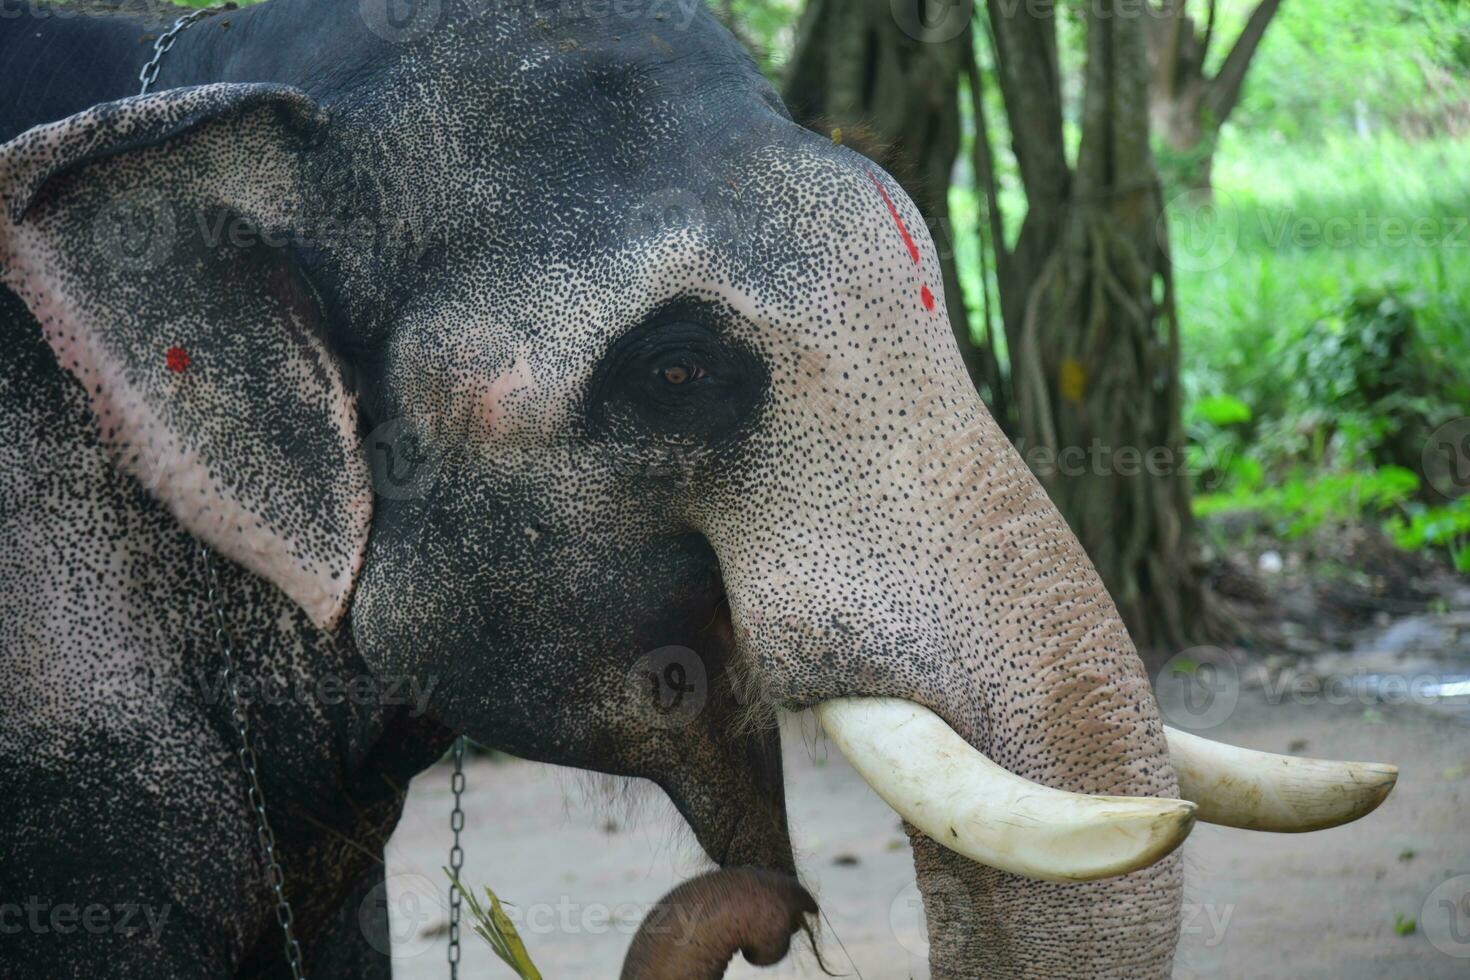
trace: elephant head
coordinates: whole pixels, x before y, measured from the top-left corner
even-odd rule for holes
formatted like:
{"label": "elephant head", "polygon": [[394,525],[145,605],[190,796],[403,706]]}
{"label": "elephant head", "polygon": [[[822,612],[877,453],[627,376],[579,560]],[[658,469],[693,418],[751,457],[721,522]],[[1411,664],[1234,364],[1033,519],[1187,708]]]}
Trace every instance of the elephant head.
{"label": "elephant head", "polygon": [[15,139],[0,156],[0,270],[90,398],[104,443],[191,533],[299,602],[321,629],[346,631],[376,671],[432,680],[434,718],[483,742],[527,757],[654,781],[667,792],[715,862],[793,872],[773,712],[814,708],[838,745],[907,822],[931,932],[934,976],[1167,976],[1183,892],[1177,848],[1198,816],[1279,830],[1329,824],[1367,811],[1388,790],[1390,772],[1323,767],[1315,784],[1284,764],[1167,738],[1138,655],[1089,559],[970,386],[947,318],[937,257],[917,210],[891,178],[859,155],[794,125],[770,86],[710,16],[665,16],[657,3],[623,3],[604,16],[449,1],[431,28],[385,40],[344,4],[329,40],[307,31],[314,71],[299,78],[236,79],[106,104]]}

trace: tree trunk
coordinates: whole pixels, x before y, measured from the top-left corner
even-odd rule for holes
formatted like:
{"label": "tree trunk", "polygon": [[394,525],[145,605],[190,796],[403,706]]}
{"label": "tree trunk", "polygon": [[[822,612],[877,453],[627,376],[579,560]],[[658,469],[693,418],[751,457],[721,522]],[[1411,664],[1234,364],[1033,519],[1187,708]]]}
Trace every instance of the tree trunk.
{"label": "tree trunk", "polygon": [[1187,0],[1160,0],[1145,19],[1150,71],[1150,117],[1154,131],[1171,151],[1176,181],[1187,188],[1208,192],[1211,186],[1213,159],[1220,130],[1238,105],[1248,69],[1272,20],[1280,8],[1281,0],[1261,0],[1215,76],[1207,75],[1206,64],[1215,35],[1217,0],[1208,0],[1207,18],[1202,33],[1187,10]]}
{"label": "tree trunk", "polygon": [[1089,9],[1081,144],[1075,172],[1066,167],[1054,23],[1048,12],[991,0],[990,14],[1002,90],[1029,208],[1015,249],[997,248],[1003,316],[1012,358],[1012,383],[1026,455],[1095,563],[1139,647],[1179,647],[1210,631],[1205,593],[1192,564],[1192,525],[1182,432],[1178,329],[1160,186],[1149,143],[1149,71],[1141,18],[1125,16],[1124,0],[1100,0]]}
{"label": "tree trunk", "polygon": [[955,264],[948,198],[950,178],[961,145],[960,79],[972,40],[968,19],[951,20],[958,7],[932,0],[906,0],[902,6],[887,0],[809,0],[802,17],[784,91],[785,100],[797,121],[871,158],[898,180],[923,213],[943,266],[945,296],[951,323],[972,380],[983,391],[998,374],[993,351],[978,348],[971,340],[967,305]]}

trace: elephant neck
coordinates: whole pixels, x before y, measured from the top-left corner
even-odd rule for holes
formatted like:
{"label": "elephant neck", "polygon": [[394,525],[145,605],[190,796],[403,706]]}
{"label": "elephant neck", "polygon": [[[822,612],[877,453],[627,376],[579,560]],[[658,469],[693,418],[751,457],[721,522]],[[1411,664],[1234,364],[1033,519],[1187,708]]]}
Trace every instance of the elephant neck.
{"label": "elephant neck", "polygon": [[[34,126],[54,122],[99,104],[138,95],[141,71],[154,55],[154,41],[191,9],[158,0],[82,0],[54,5],[29,3],[0,15],[0,66],[8,96],[0,102],[0,144]],[[271,0],[248,8],[223,10],[197,20],[181,31],[162,58],[154,90],[222,82],[274,82],[295,85],[318,97],[360,74],[365,65],[384,66],[401,56],[403,45],[393,45],[368,31],[354,3],[339,11],[338,0]]]}
{"label": "elephant neck", "polygon": [[159,7],[158,13],[130,16],[79,13],[69,6],[28,5],[18,9],[15,16],[0,20],[0,66],[4,66],[6,98],[0,101],[0,142],[5,142],[31,127],[64,118],[96,104],[138,94],[138,74],[152,53],[151,39],[171,22]]}

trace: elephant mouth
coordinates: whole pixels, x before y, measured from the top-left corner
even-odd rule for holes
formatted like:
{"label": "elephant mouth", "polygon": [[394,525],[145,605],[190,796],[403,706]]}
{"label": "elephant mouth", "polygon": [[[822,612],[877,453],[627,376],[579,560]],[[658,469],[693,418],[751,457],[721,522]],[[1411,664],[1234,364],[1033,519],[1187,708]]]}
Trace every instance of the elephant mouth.
{"label": "elephant mouth", "polygon": [[[1056,789],[1011,772],[970,744],[935,711],[915,701],[895,697],[845,696],[808,703],[776,701],[787,712],[811,709],[829,738],[869,786],[905,821],[939,844],[973,862],[1041,881],[1088,881],[1125,875],[1151,866],[1179,848],[1198,822],[1277,833],[1297,833],[1332,828],[1367,816],[1387,798],[1397,781],[1396,766],[1299,758],[1237,748],[1164,726],[1163,734],[1180,787],[1180,798],[1083,794]],[[774,705],[760,694],[760,671],[739,654],[729,595],[718,573],[706,593],[713,613],[702,631],[720,655],[738,701],[750,715]],[[722,867],[750,857],[733,842],[741,837],[737,831],[715,858]]]}
{"label": "elephant mouth", "polygon": [[[1111,878],[1149,868],[1179,848],[1198,822],[1280,833],[1299,833],[1334,827],[1367,816],[1385,800],[1396,784],[1397,768],[1390,765],[1299,758],[1245,750],[1163,726],[1162,736],[1179,785],[1179,797],[1096,795],[1054,788],[1006,769],[973,745],[931,707],[902,697],[870,696],[868,691],[815,699],[769,696],[760,665],[751,658],[744,630],[737,628],[724,576],[716,566],[705,585],[701,644],[716,660],[737,705],[735,725],[774,726],[776,711],[811,710],[827,735],[872,789],[909,825],[964,859],[1030,879],[1071,883]],[[723,867],[751,859],[741,819],[713,856]]]}

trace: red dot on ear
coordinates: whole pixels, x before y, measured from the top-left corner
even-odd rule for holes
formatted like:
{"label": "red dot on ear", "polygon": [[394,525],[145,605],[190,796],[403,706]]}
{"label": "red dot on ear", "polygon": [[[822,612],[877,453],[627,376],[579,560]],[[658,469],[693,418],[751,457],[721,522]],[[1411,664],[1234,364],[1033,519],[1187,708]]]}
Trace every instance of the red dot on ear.
{"label": "red dot on ear", "polygon": [[935,307],[936,300],[929,286],[924,283],[921,293],[921,297],[926,310],[933,311]]}
{"label": "red dot on ear", "polygon": [[182,373],[187,369],[190,363],[190,357],[186,350],[179,346],[174,346],[165,351],[165,363],[168,370],[175,373]]}

